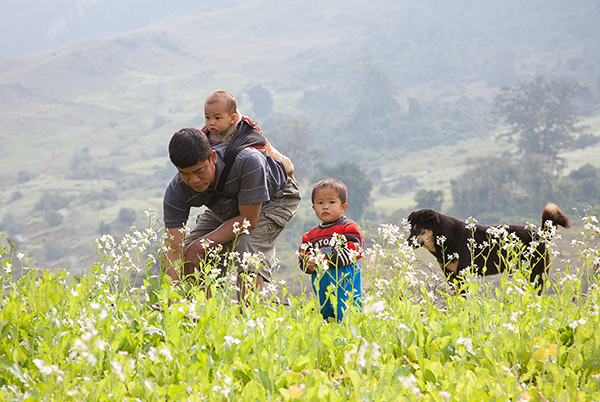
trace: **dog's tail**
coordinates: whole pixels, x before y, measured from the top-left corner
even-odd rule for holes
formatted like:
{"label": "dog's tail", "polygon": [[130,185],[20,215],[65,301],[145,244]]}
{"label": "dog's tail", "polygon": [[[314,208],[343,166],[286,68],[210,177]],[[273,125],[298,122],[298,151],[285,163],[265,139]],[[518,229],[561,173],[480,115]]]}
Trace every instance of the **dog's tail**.
{"label": "dog's tail", "polygon": [[554,226],[561,226],[565,228],[569,228],[571,226],[570,219],[564,215],[556,204],[552,203],[547,203],[543,209],[542,214],[542,227],[546,228],[547,225],[546,222],[551,221]]}

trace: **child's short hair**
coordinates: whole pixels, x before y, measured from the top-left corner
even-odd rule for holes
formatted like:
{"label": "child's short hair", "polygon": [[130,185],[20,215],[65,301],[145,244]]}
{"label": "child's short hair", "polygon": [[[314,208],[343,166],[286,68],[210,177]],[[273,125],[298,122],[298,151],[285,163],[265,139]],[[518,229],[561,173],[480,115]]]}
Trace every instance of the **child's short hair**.
{"label": "child's short hair", "polygon": [[325,188],[332,188],[337,192],[341,202],[343,204],[347,203],[348,191],[346,185],[341,181],[335,178],[328,178],[322,180],[315,184],[313,188],[311,198],[311,202],[314,204],[315,195],[316,191]]}
{"label": "child's short hair", "polygon": [[206,105],[210,105],[219,102],[224,102],[227,108],[227,112],[232,115],[236,113],[237,107],[237,102],[234,96],[230,93],[224,90],[219,89],[212,92],[207,98],[205,102]]}

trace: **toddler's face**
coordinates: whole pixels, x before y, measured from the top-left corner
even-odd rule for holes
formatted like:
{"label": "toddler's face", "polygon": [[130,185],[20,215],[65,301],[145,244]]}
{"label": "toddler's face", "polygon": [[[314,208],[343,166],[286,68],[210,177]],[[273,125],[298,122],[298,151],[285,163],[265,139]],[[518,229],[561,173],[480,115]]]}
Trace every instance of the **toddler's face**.
{"label": "toddler's face", "polygon": [[227,109],[225,102],[216,102],[209,105],[205,104],[205,122],[206,126],[211,133],[217,135],[221,135],[229,129],[235,121],[237,116],[236,114],[230,114]]}
{"label": "toddler's face", "polygon": [[341,217],[347,208],[347,203],[342,203],[336,190],[328,187],[324,187],[315,191],[313,206],[313,208],[318,218],[324,223],[329,223],[333,222]]}

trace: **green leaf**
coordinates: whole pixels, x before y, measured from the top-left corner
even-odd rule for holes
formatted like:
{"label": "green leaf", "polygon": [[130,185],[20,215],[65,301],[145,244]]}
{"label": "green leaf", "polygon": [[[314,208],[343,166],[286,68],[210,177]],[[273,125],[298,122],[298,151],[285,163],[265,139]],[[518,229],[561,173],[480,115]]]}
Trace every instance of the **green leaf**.
{"label": "green leaf", "polygon": [[427,369],[425,369],[424,372],[424,376],[426,380],[434,384],[437,382],[436,376],[435,375],[431,370]]}

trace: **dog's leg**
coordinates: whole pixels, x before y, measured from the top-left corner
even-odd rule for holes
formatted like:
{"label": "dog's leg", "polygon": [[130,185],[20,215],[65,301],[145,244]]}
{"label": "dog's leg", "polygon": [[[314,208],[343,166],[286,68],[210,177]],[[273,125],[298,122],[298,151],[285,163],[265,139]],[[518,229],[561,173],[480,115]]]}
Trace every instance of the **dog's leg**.
{"label": "dog's leg", "polygon": [[540,245],[533,253],[534,254],[530,256],[532,269],[531,270],[530,281],[538,291],[538,294],[541,295],[543,290],[544,282],[544,276],[547,276],[549,269],[550,262],[550,258],[544,245]]}
{"label": "dog's leg", "polygon": [[446,277],[447,281],[450,291],[453,295],[459,295],[465,292],[461,290],[463,283],[458,274],[458,260],[457,260],[445,265],[440,263],[440,266],[443,272]]}

